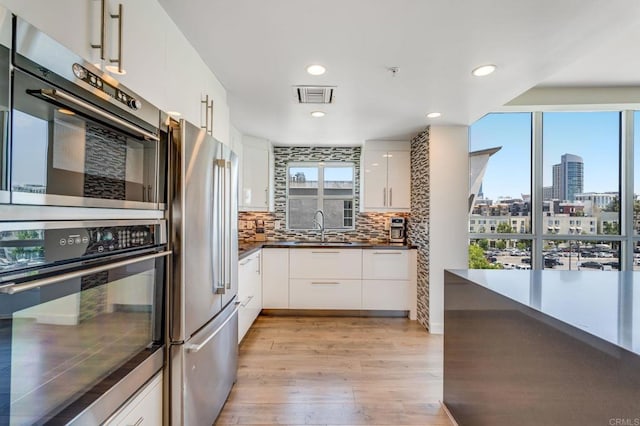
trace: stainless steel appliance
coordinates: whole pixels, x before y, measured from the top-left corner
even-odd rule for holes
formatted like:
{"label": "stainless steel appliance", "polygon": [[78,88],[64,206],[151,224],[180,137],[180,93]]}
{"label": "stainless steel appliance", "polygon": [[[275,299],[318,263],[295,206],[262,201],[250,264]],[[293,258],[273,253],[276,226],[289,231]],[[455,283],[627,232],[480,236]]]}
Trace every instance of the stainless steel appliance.
{"label": "stainless steel appliance", "polygon": [[237,233],[237,157],[230,149],[207,134],[205,130],[184,121],[169,121],[167,133],[170,144],[170,161],[172,173],[169,180],[169,191],[171,222],[170,241],[174,253],[172,265],[172,281],[169,293],[169,335],[170,418],[173,425],[210,425],[214,423],[236,379],[237,371],[237,338],[238,334],[237,271],[238,258]]}
{"label": "stainless steel appliance", "polygon": [[10,100],[10,69],[12,30],[12,14],[6,9],[0,6],[0,204],[5,204],[10,202],[10,194],[8,186],[8,138],[9,122]]}
{"label": "stainless steel appliance", "polygon": [[164,209],[164,172],[166,168],[166,148],[159,139],[160,111],[109,76],[19,18],[15,18],[13,63],[10,160],[10,175],[11,203],[17,204],[145,209]]}
{"label": "stainless steel appliance", "polygon": [[0,223],[0,424],[100,424],[116,411],[126,399],[162,368],[164,360],[163,312],[167,248],[166,220],[134,220],[130,221],[74,221]]}
{"label": "stainless steel appliance", "polygon": [[389,242],[394,243],[404,243],[406,235],[406,223],[405,218],[401,217],[390,217],[389,238]]}

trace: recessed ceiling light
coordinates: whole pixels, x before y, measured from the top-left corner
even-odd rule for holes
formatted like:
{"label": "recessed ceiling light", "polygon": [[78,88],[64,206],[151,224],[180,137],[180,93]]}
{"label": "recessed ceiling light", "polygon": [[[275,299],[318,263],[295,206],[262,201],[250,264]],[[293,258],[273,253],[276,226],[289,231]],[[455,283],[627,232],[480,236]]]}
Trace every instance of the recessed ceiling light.
{"label": "recessed ceiling light", "polygon": [[432,112],[425,115],[429,118],[439,118],[441,115],[441,113],[439,112]]}
{"label": "recessed ceiling light", "polygon": [[496,65],[490,64],[486,64],[488,65],[483,65],[476,68],[471,73],[475,76],[486,76],[492,73],[497,69]]}
{"label": "recessed ceiling light", "polygon": [[315,76],[324,74],[326,72],[326,68],[321,65],[315,64],[307,67],[307,72],[312,75],[316,75]]}
{"label": "recessed ceiling light", "polygon": [[72,111],[68,109],[63,108],[59,108],[58,111],[59,112],[66,115],[75,115],[75,112]]}
{"label": "recessed ceiling light", "polygon": [[323,117],[325,116],[325,112],[321,111],[313,111],[312,113],[311,111],[311,116],[317,118]]}
{"label": "recessed ceiling light", "polygon": [[173,117],[180,117],[181,115],[181,113],[177,111],[167,111],[167,114]]}

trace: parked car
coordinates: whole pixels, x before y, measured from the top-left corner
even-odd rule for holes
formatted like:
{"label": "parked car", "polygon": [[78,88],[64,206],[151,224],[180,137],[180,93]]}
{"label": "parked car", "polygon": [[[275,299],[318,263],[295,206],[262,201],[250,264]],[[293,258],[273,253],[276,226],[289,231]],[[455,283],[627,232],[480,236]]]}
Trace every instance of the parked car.
{"label": "parked car", "polygon": [[521,263],[527,264],[531,264],[531,258],[529,257],[525,257],[521,259]]}
{"label": "parked car", "polygon": [[530,270],[531,268],[532,267],[528,264],[517,264],[519,265],[515,265],[516,269],[521,270]]}
{"label": "parked car", "polygon": [[597,269],[603,269],[601,263],[593,261],[586,261],[578,264],[578,269],[582,268]]}
{"label": "parked car", "polygon": [[611,268],[619,270],[620,268],[620,263],[615,261],[609,261],[611,262],[607,262],[603,263],[603,265],[610,266]]}

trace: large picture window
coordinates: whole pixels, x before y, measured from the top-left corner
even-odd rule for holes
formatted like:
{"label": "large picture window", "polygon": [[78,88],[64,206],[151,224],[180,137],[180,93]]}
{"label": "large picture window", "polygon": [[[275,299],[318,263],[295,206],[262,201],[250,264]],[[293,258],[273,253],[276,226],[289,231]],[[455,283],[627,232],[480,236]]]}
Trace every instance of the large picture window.
{"label": "large picture window", "polygon": [[469,268],[518,269],[595,270],[607,271],[640,269],[639,201],[635,193],[640,185],[640,113],[631,111],[599,111],[595,112],[545,112],[489,114],[472,125],[470,133],[469,264]]}
{"label": "large picture window", "polygon": [[354,230],[355,168],[353,163],[335,162],[302,162],[300,163],[289,163],[287,167],[288,174],[287,191],[287,229],[304,230],[317,229],[317,211],[321,210],[324,214],[324,228],[335,230]]}

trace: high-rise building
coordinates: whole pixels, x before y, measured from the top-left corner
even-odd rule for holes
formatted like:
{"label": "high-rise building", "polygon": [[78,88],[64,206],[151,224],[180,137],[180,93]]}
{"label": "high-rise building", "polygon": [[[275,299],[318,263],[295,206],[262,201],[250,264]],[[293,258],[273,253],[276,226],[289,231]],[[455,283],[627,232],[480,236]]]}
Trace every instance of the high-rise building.
{"label": "high-rise building", "polygon": [[554,165],[552,170],[553,186],[553,198],[568,201],[575,201],[575,195],[583,192],[584,184],[584,166],[582,158],[576,155],[570,154],[565,154],[561,156],[561,163]]}

